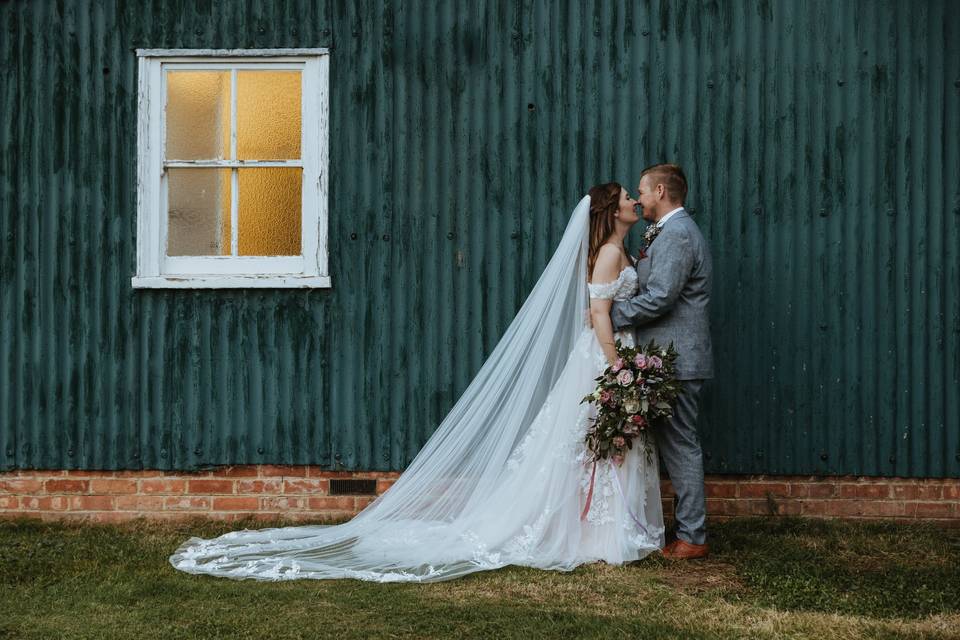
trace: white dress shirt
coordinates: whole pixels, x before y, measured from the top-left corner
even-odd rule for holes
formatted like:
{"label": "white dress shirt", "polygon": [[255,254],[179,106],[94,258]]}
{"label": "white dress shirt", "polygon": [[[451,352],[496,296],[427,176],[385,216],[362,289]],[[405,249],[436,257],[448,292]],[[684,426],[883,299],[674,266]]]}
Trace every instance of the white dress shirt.
{"label": "white dress shirt", "polygon": [[658,227],[662,227],[666,222],[669,218],[678,212],[684,209],[683,205],[669,212],[665,215],[656,223]]}

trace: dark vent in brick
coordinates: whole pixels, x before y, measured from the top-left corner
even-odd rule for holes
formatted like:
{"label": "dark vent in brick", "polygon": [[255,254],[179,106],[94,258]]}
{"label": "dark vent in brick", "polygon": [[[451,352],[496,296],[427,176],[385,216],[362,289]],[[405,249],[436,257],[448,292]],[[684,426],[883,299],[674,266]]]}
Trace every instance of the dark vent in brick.
{"label": "dark vent in brick", "polygon": [[376,479],[330,479],[329,495],[375,495],[376,491]]}

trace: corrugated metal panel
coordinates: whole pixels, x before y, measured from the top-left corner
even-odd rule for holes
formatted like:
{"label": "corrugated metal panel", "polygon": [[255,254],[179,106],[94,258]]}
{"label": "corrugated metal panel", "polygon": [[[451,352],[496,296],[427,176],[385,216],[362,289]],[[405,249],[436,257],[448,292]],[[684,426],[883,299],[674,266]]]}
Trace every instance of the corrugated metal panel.
{"label": "corrugated metal panel", "polygon": [[[0,468],[189,468],[224,463],[309,463],[363,469],[400,469],[412,458],[494,345],[550,255],[571,207],[590,184],[614,178],[633,186],[643,165],[665,158],[683,163],[692,181],[689,203],[713,245],[716,274],[714,321],[719,378],[709,387],[701,430],[710,472],[960,476],[960,121],[960,8],[947,2],[390,3],[370,2],[13,2],[0,5],[0,278]],[[132,291],[135,260],[135,47],[331,47],[331,291]]]}

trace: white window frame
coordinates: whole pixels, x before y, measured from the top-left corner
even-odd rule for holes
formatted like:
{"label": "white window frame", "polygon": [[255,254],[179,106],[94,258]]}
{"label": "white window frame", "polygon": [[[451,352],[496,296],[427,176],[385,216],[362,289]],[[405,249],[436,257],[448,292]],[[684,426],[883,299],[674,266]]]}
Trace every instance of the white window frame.
{"label": "white window frame", "polygon": [[[324,48],[312,49],[137,49],[139,78],[138,88],[137,253],[137,273],[132,278],[133,288],[330,288],[331,283],[328,267],[328,165],[329,51]],[[301,157],[299,161],[168,161],[164,164],[166,87],[165,69],[187,67],[201,69],[226,68],[231,69],[244,68],[301,69]],[[301,256],[167,256],[167,167],[209,167],[302,166]],[[232,227],[236,230],[238,203],[237,174],[233,172]],[[231,118],[236,119],[236,81],[233,77]],[[231,145],[235,148],[236,128],[234,124]]]}

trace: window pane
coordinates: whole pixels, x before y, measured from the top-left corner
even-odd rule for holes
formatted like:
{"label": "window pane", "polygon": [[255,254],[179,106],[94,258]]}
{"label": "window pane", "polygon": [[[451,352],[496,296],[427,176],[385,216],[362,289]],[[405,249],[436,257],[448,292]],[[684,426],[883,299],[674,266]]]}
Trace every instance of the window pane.
{"label": "window pane", "polygon": [[237,144],[238,160],[266,160],[299,159],[301,152],[301,77],[300,71],[237,71]]}
{"label": "window pane", "polygon": [[168,172],[168,243],[167,256],[231,255],[231,183],[231,169],[183,168],[170,168]]}
{"label": "window pane", "polygon": [[263,256],[276,255],[301,255],[301,193],[302,169],[279,167],[239,168],[239,206],[238,227],[239,254]]}
{"label": "window pane", "polygon": [[229,157],[231,120],[230,109],[230,71],[168,71],[167,76],[166,136],[166,160],[225,159]]}

